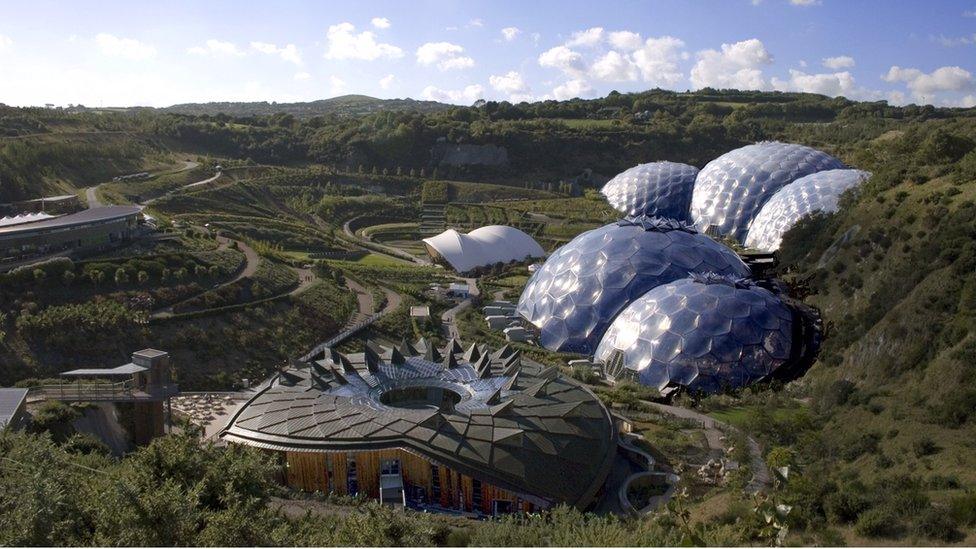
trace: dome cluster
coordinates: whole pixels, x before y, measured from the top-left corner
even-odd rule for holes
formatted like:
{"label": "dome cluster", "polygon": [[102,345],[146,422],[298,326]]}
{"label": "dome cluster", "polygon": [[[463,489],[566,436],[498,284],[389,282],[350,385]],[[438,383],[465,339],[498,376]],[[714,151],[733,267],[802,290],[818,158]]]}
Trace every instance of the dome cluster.
{"label": "dome cluster", "polygon": [[596,359],[609,362],[617,351],[622,355],[623,367],[633,372],[641,384],[661,389],[669,385],[679,385],[696,392],[711,392],[746,386],[769,376],[790,358],[793,323],[793,313],[775,294],[746,280],[708,273],[672,282],[655,288],[630,304],[614,321],[603,338],[595,354]]}
{"label": "dome cluster", "polygon": [[695,185],[691,203],[691,220],[700,231],[716,230],[718,234],[743,242],[753,219],[762,207],[778,190],[804,176],[826,170],[845,169],[845,165],[839,160],[825,153],[806,146],[776,142],[763,142],[733,150],[710,162],[699,172]]}
{"label": "dome cluster", "polygon": [[748,247],[766,251],[774,251],[778,249],[784,233],[803,217],[818,211],[827,213],[836,211],[840,195],[847,190],[858,186],[870,177],[870,172],[851,169],[837,169],[818,172],[800,178],[784,187],[774,194],[763,206],[752,222],[744,243]]}
{"label": "dome cluster", "polygon": [[540,343],[553,351],[590,353],[594,351],[603,333],[621,310],[649,290],[697,272],[710,272],[744,277],[750,274],[749,269],[733,251],[678,221],[636,215],[582,234],[552,254],[544,264],[529,280],[519,300],[517,312],[540,330]]}
{"label": "dome cluster", "polygon": [[698,169],[690,165],[672,162],[663,161],[637,165],[619,174],[604,185],[601,191],[612,207],[626,215],[645,215],[670,218],[687,221]]}

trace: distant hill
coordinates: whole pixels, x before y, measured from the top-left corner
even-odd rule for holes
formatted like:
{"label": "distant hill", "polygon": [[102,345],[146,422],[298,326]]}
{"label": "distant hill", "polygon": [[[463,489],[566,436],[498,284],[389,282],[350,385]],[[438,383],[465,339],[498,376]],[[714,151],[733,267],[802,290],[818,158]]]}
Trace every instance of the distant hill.
{"label": "distant hill", "polygon": [[400,111],[435,112],[452,108],[452,105],[431,101],[423,101],[411,99],[382,99],[361,95],[346,95],[337,97],[309,102],[286,103],[268,102],[220,102],[180,104],[158,109],[158,111],[192,115],[214,115],[222,113],[232,116],[263,116],[286,112],[298,118],[307,118],[332,114],[343,116],[357,116],[382,111]]}

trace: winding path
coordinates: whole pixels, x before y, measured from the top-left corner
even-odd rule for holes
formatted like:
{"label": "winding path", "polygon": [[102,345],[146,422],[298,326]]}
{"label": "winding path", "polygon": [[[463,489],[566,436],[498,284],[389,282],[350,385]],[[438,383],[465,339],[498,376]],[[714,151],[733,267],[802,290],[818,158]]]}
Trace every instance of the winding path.
{"label": "winding path", "polygon": [[702,425],[709,448],[724,453],[725,446],[722,440],[725,431],[733,431],[741,433],[746,437],[750,458],[750,466],[753,476],[747,485],[745,491],[752,494],[768,491],[772,485],[771,475],[762,455],[761,446],[752,436],[736,427],[707,415],[690,409],[642,400],[641,402],[665,414],[684,419],[695,421]]}
{"label": "winding path", "polygon": [[[169,317],[173,315],[173,307],[183,302],[194,298],[202,294],[234,283],[246,277],[253,276],[256,271],[260,261],[260,257],[255,250],[243,242],[234,240],[223,236],[217,236],[218,250],[228,249],[232,243],[236,243],[240,251],[244,253],[245,257],[245,265],[235,277],[228,281],[219,284],[178,302],[156,310],[150,313],[150,319]],[[311,284],[311,280],[307,283],[302,282],[290,293],[298,293],[301,289],[303,291]]]}

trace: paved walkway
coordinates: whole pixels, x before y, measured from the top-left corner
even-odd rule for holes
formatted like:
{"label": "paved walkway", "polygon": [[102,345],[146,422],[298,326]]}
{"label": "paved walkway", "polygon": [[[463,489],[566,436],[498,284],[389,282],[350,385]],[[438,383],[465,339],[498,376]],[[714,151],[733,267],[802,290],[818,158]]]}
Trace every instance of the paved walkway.
{"label": "paved walkway", "polygon": [[736,431],[744,434],[746,438],[750,457],[750,468],[753,474],[752,478],[745,488],[746,492],[754,494],[768,490],[772,485],[770,473],[762,455],[761,446],[752,436],[729,424],[718,420],[712,417],[690,409],[647,401],[640,401],[663,413],[683,419],[695,421],[701,424],[710,450],[725,453],[725,445],[721,439],[724,435],[724,431]]}
{"label": "paved walkway", "polygon": [[432,264],[429,260],[419,257],[413,255],[404,251],[371,241],[367,241],[357,235],[351,228],[350,224],[363,216],[358,216],[343,223],[343,231],[346,236],[351,239],[364,250],[381,254],[408,263],[414,263],[427,266]]}

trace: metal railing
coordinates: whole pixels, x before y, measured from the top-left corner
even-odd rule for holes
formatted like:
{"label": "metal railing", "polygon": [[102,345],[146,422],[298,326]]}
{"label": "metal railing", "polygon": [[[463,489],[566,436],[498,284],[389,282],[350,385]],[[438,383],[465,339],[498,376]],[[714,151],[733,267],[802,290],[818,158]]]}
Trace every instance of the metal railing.
{"label": "metal railing", "polygon": [[132,380],[127,380],[120,382],[100,382],[84,381],[60,384],[52,384],[37,386],[31,390],[47,399],[54,399],[68,401],[114,401],[137,400],[153,400],[160,399],[175,395],[179,392],[176,384],[153,385],[142,388],[136,386]]}

